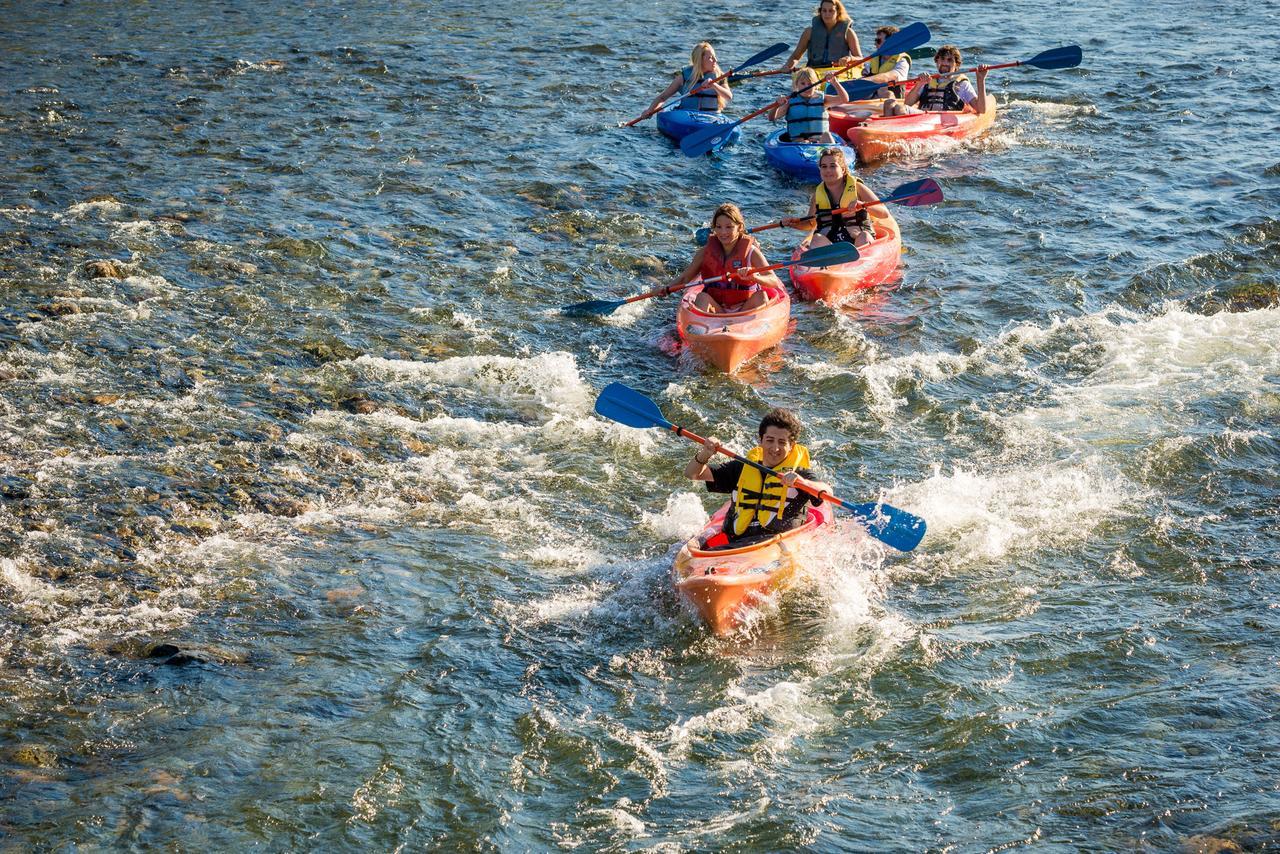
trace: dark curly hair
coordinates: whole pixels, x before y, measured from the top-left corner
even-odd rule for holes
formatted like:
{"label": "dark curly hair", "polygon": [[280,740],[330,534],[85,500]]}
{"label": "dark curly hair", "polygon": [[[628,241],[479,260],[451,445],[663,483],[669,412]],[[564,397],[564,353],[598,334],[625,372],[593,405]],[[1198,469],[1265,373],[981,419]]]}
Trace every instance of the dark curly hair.
{"label": "dark curly hair", "polygon": [[768,427],[777,427],[787,430],[791,435],[791,441],[798,441],[802,430],[802,425],[799,419],[792,411],[782,408],[774,408],[765,415],[759,426],[758,435],[762,439]]}

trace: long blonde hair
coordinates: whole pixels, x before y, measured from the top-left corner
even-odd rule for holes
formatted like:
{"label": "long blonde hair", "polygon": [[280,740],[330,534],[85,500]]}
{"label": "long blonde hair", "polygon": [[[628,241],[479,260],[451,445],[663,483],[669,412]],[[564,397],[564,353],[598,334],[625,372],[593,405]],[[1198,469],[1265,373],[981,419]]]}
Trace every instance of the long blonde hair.
{"label": "long blonde hair", "polygon": [[835,6],[837,14],[836,21],[850,21],[851,17],[848,13],[842,1],[843,0],[820,0],[818,7],[815,7],[814,16],[821,19],[821,6],[826,2],[830,2]]}

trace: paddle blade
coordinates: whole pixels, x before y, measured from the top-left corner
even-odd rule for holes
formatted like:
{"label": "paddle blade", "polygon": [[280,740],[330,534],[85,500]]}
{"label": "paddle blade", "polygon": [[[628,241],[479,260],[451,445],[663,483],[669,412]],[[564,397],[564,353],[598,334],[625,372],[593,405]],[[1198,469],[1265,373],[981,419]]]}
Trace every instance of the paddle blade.
{"label": "paddle blade", "polygon": [[1082,49],[1077,45],[1072,45],[1045,51],[1026,61],[1021,64],[1048,70],[1072,68],[1080,65],[1082,61]]}
{"label": "paddle blade", "polygon": [[[739,65],[734,68],[735,72],[764,62],[786,51],[789,46],[787,42],[776,43],[752,56]],[[736,74],[730,77],[731,82]]]}
{"label": "paddle blade", "polygon": [[940,203],[943,199],[942,189],[934,179],[927,178],[901,185],[893,190],[889,195],[881,198],[882,203],[897,203],[909,207],[929,205]]}
{"label": "paddle blade", "polygon": [[711,229],[707,227],[702,227],[695,232],[694,239],[695,244],[699,246],[705,245],[711,234]]}
{"label": "paddle blade", "polygon": [[856,80],[841,83],[846,92],[850,101],[856,101],[870,98],[883,87],[890,84],[864,80]]}
{"label": "paddle blade", "polygon": [[902,29],[887,38],[883,44],[870,56],[888,56],[900,53],[909,52],[926,44],[932,36],[924,22],[915,22]]}
{"label": "paddle blade", "polygon": [[591,300],[563,307],[559,310],[564,315],[577,317],[609,314],[626,304],[626,300]]}
{"label": "paddle blade", "polygon": [[699,157],[723,146],[739,123],[735,122],[727,125],[716,125],[698,131],[683,138],[680,143],[680,148],[683,154],[690,157]]}
{"label": "paddle blade", "polygon": [[670,428],[674,425],[665,419],[657,405],[650,399],[639,392],[621,383],[615,382],[605,387],[598,396],[595,405],[595,412],[601,416],[625,425],[638,428]]}
{"label": "paddle blade", "polygon": [[857,248],[850,243],[842,242],[808,250],[792,263],[796,265],[821,268],[852,262],[857,260],[860,256]]}
{"label": "paddle blade", "polygon": [[915,515],[887,504],[871,502],[852,504],[841,502],[841,506],[851,510],[860,523],[866,526],[869,534],[884,543],[900,551],[907,552],[915,548],[923,538],[927,527],[925,520]]}

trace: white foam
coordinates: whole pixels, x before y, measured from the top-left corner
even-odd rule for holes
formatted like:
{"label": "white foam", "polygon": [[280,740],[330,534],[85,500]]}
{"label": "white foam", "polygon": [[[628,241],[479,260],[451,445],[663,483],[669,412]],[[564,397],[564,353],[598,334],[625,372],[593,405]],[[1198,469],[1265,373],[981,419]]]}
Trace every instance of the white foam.
{"label": "white foam", "polygon": [[113,199],[83,202],[71,205],[67,210],[65,215],[74,218],[82,218],[89,215],[97,215],[103,218],[113,217],[120,214],[124,208],[121,203]]}
{"label": "white foam", "polygon": [[668,497],[665,509],[660,513],[643,512],[640,523],[643,528],[651,532],[659,541],[682,542],[699,532],[707,523],[709,516],[705,509],[699,496],[689,492],[679,492]]}

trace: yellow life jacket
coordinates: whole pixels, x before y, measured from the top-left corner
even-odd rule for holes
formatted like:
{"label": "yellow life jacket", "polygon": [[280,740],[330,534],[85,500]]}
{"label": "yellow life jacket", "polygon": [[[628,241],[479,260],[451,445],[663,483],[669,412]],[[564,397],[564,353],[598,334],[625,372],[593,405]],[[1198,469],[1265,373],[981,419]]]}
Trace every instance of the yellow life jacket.
{"label": "yellow life jacket", "polygon": [[[754,467],[744,464],[733,496],[734,504],[733,532],[735,536],[742,536],[754,520],[764,529],[782,515],[786,505],[787,491],[780,479],[772,475],[766,476]],[[780,472],[808,468],[811,460],[806,446],[795,444],[789,454],[775,470]],[[764,451],[758,445],[746,455],[749,460],[759,463],[763,460]]]}
{"label": "yellow life jacket", "polygon": [[[895,54],[895,55],[879,57],[872,57],[865,64],[864,76],[874,76],[883,73],[893,71],[897,64],[904,56],[904,54]],[[910,62],[910,56],[907,57],[909,68]]]}
{"label": "yellow life jacket", "polygon": [[861,225],[869,220],[865,209],[853,215],[841,214],[832,216],[829,211],[839,208],[850,207],[858,203],[858,179],[851,172],[846,175],[844,188],[838,204],[833,204],[824,181],[820,182],[815,190],[816,214],[816,230],[825,233],[833,229],[844,229],[846,222],[853,222]]}

